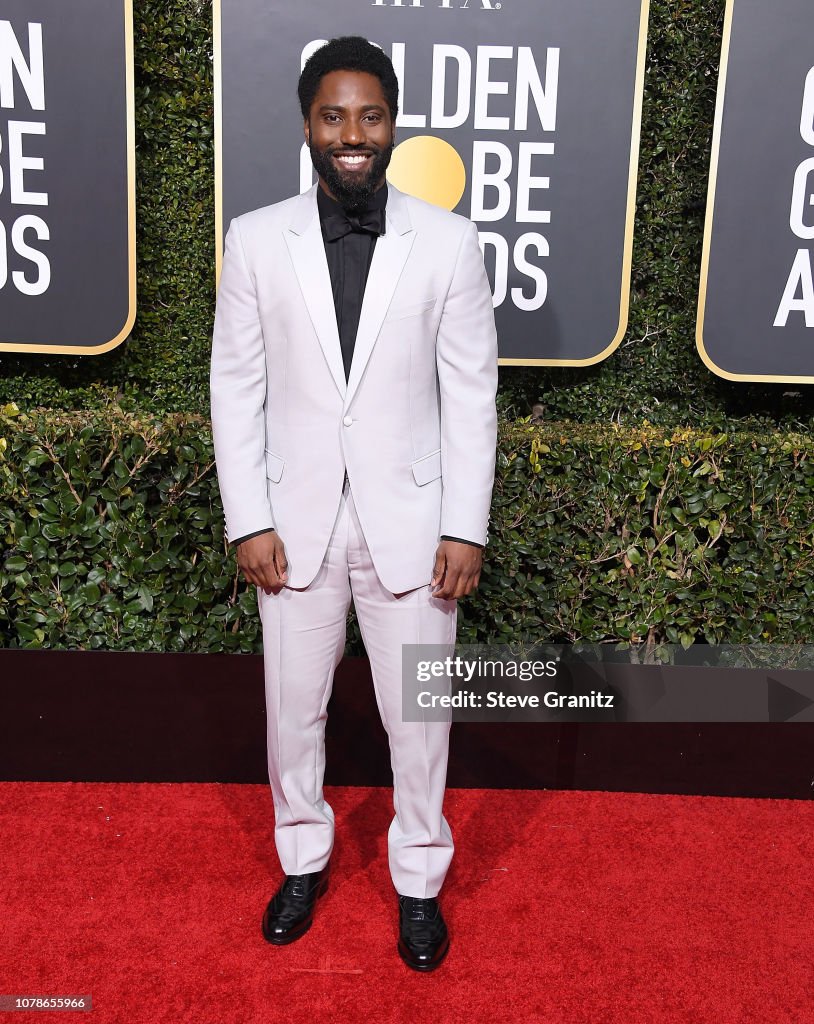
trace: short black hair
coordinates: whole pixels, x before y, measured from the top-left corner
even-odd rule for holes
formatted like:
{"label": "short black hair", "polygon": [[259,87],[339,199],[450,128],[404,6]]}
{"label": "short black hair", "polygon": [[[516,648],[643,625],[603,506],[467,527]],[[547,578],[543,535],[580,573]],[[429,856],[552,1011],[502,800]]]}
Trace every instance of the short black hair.
{"label": "short black hair", "polygon": [[314,52],[307,61],[300,75],[298,86],[298,96],[304,120],[308,120],[311,107],[323,77],[330,72],[341,70],[363,72],[373,75],[379,79],[394,123],[398,112],[398,81],[391,61],[381,49],[360,36],[345,36],[332,39]]}

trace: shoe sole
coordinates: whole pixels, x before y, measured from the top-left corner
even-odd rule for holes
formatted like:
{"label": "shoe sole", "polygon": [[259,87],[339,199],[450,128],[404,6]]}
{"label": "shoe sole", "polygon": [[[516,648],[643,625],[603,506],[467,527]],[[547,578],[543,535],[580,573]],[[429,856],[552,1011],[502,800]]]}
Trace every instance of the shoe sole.
{"label": "shoe sole", "polygon": [[[276,946],[281,946],[293,943],[306,934],[310,928],[313,922],[313,910],[312,916],[304,926],[294,934],[280,937],[270,937],[266,934],[264,923],[260,926],[264,938],[267,942]],[[328,888],[329,879],[325,879],[319,887],[315,898],[314,909],[318,900],[327,892]]]}

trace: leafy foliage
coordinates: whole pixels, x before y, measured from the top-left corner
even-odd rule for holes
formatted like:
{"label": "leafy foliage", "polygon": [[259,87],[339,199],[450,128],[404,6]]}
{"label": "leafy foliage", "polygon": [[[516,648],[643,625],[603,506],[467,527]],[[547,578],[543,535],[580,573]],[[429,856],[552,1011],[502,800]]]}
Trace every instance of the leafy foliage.
{"label": "leafy foliage", "polygon": [[[488,554],[479,591],[460,605],[459,642],[629,642],[714,643],[798,642],[808,638],[814,626],[814,442],[806,435],[728,433],[644,425],[634,428],[556,423],[537,426],[523,422],[502,424]],[[0,415],[0,646],[163,651],[261,651],[255,589],[239,579],[235,561],[225,542],[209,424],[197,415],[136,416],[116,408],[79,413],[22,413],[8,405]],[[350,649],[359,653],[358,631],[351,630]]]}
{"label": "leafy foliage", "polygon": [[239,584],[234,559],[227,556],[209,425],[197,416],[137,417],[115,409],[105,412],[17,415],[9,406],[0,420],[0,532],[5,550],[0,571],[0,646],[163,651],[206,650],[251,650],[259,632],[254,591]]}
{"label": "leafy foliage", "polygon": [[503,429],[493,515],[498,524],[481,588],[466,615],[467,625],[458,635],[507,642],[513,638],[549,642],[712,643],[804,642],[810,634],[810,597],[814,590],[811,568],[814,557],[814,446],[807,435],[718,433],[684,428],[666,430],[646,423],[638,429],[555,423],[544,427],[508,425]]}

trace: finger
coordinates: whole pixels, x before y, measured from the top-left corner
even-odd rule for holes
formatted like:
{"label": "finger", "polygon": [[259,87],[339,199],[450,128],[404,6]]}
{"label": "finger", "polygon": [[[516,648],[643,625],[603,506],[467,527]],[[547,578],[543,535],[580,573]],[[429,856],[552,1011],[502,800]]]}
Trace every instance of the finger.
{"label": "finger", "polygon": [[443,583],[434,592],[435,598],[448,599],[452,599],[456,592],[460,577],[460,571],[456,569],[452,568],[448,564],[445,578]]}
{"label": "finger", "polygon": [[288,564],[284,548],[282,546],[278,549],[275,549],[274,560],[274,565],[276,573],[281,584],[287,581],[288,575]]}
{"label": "finger", "polygon": [[446,560],[442,554],[437,554],[436,556],[432,573],[430,586],[433,587],[443,578],[446,566]]}
{"label": "finger", "polygon": [[280,592],[283,588],[286,581],[286,577],[282,577],[278,571],[275,564],[272,562],[266,566],[264,576],[269,590],[275,594]]}
{"label": "finger", "polygon": [[249,580],[253,577],[253,568],[245,557],[240,554],[240,547],[238,550],[237,563],[239,571],[243,574],[246,579]]}
{"label": "finger", "polygon": [[466,596],[469,592],[469,584],[470,580],[469,577],[462,575],[459,579],[455,590],[451,596],[454,599],[458,599]]}
{"label": "finger", "polygon": [[257,574],[250,569],[246,569],[243,574],[245,579],[249,584],[262,587],[263,585],[262,581]]}
{"label": "finger", "polygon": [[459,593],[456,594],[456,597],[462,597],[469,596],[478,586],[480,578],[480,571],[479,569],[474,572],[461,577],[459,585]]}
{"label": "finger", "polygon": [[252,574],[257,581],[257,585],[261,587],[266,595],[272,593],[273,587],[265,573],[260,572],[256,572]]}
{"label": "finger", "polygon": [[267,595],[274,592],[276,585],[268,573],[257,574],[260,581],[260,584]]}
{"label": "finger", "polygon": [[258,589],[261,589],[267,596],[273,592],[273,588],[262,583],[258,583]]}
{"label": "finger", "polygon": [[263,588],[266,593],[269,593],[274,584],[274,575],[271,563],[255,562],[251,563],[247,562],[243,564],[239,563],[242,570],[247,581]]}
{"label": "finger", "polygon": [[441,580],[434,585],[431,584],[431,592],[433,597],[445,600],[448,595],[448,590],[450,581],[446,574]]}

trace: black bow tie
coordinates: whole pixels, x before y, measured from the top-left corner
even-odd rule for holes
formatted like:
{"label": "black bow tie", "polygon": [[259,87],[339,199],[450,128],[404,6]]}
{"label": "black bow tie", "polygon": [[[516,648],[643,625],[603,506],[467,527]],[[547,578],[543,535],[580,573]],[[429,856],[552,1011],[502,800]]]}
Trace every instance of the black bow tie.
{"label": "black bow tie", "polygon": [[360,214],[340,213],[332,214],[323,219],[322,226],[325,239],[330,242],[337,240],[352,232],[364,232],[376,235],[381,235],[385,233],[385,210],[381,209],[364,210]]}

